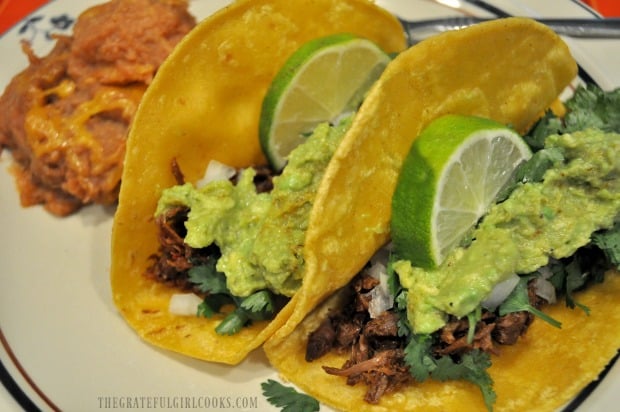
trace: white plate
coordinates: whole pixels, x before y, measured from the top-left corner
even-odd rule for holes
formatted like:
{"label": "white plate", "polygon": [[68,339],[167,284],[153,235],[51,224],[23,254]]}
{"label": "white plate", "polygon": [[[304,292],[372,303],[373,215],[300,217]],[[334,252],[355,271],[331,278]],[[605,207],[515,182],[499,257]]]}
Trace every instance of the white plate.
{"label": "white plate", "polygon": [[[0,360],[6,371],[0,370],[0,376],[10,391],[0,388],[0,410],[14,411],[32,405],[42,410],[93,411],[104,409],[127,409],[133,405],[144,409],[275,410],[261,395],[260,383],[276,376],[261,351],[257,350],[239,366],[231,367],[205,363],[159,350],[141,341],[120,317],[112,303],[108,278],[109,260],[109,241],[113,208],[89,207],[69,218],[54,218],[38,207],[21,209],[13,181],[7,170],[10,158],[5,153],[0,160],[0,323],[1,332]],[[19,39],[31,39],[38,54],[46,53],[53,44],[44,36],[51,29],[62,32],[52,25],[51,18],[63,15],[73,19],[85,8],[101,1],[55,0],[32,14],[43,18],[25,27],[25,20],[0,38],[0,91],[28,63],[20,50]],[[580,40],[569,39],[569,43],[575,56],[590,76],[606,89],[620,86],[620,41]],[[492,3],[511,14],[541,17],[594,17],[593,13],[573,0],[497,0]],[[617,411],[614,402],[615,392],[620,391],[620,365],[616,365],[581,406],[580,410]],[[438,17],[457,13],[445,7],[423,0],[378,0],[377,3],[406,18]],[[226,0],[192,0],[190,8],[197,17],[204,17],[226,4]],[[490,14],[470,6],[470,10],[481,15]]]}

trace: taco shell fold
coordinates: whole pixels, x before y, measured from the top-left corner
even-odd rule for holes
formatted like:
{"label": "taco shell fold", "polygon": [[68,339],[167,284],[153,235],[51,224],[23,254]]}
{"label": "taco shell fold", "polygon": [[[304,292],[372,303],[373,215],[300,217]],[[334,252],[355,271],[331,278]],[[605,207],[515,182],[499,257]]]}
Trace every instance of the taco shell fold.
{"label": "taco shell fold", "polygon": [[174,316],[168,313],[168,301],[175,290],[146,278],[144,274],[150,264],[149,257],[158,251],[158,236],[153,214],[162,190],[176,183],[171,171],[171,163],[175,158],[188,183],[201,179],[210,160],[215,159],[230,166],[243,167],[265,163],[258,139],[258,126],[262,100],[273,78],[284,62],[300,45],[314,38],[341,32],[353,33],[372,40],[389,53],[401,51],[406,45],[401,25],[395,17],[366,0],[245,0],[236,2],[203,21],[181,41],[161,67],[141,102],[128,138],[120,198],[113,226],[111,280],[114,301],[123,317],[142,338],[156,346],[201,359],[231,364],[239,363],[252,349],[257,347],[291,316],[294,304],[287,305],[273,321],[256,323],[232,336],[218,336],[213,329],[222,318],[210,319],[187,316]]}

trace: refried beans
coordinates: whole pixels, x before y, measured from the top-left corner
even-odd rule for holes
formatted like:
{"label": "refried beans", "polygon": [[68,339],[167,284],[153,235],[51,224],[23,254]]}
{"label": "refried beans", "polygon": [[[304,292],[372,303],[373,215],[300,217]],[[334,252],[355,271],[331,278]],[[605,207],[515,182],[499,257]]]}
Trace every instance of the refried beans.
{"label": "refried beans", "polygon": [[121,177],[127,131],[143,93],[160,65],[183,36],[195,26],[195,18],[188,13],[186,0],[113,0],[87,10],[78,17],[72,36],[56,36],[54,49],[46,57],[37,57],[26,42],[21,45],[29,60],[29,67],[14,77],[0,98],[0,152],[4,149],[10,150],[13,157],[11,169],[15,177],[22,207],[41,204],[54,215],[66,216],[91,203],[114,204],[117,200]]}

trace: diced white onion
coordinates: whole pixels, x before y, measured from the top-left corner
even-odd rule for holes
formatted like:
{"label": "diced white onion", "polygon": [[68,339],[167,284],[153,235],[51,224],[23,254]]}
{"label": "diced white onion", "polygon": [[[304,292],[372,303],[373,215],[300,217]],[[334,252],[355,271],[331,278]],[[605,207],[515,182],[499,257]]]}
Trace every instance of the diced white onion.
{"label": "diced white onion", "polygon": [[371,264],[371,265],[366,271],[367,274],[374,278],[378,280],[381,280],[381,275],[386,273],[387,271],[386,267],[383,263],[379,262],[375,262],[377,263]]}
{"label": "diced white onion", "polygon": [[490,311],[494,311],[500,304],[504,302],[519,282],[520,278],[518,275],[514,274],[511,277],[495,286],[487,298],[482,302],[482,306]]}
{"label": "diced white onion", "polygon": [[186,316],[196,316],[198,307],[203,301],[200,297],[192,293],[187,293],[183,294],[173,294],[170,299],[169,304],[168,311],[172,314]]}
{"label": "diced white onion", "polygon": [[389,292],[387,268],[386,266],[389,255],[389,250],[382,248],[371,259],[371,265],[366,271],[366,273],[374,278],[379,280],[379,284],[372,289],[368,294],[371,299],[369,305],[369,313],[371,318],[377,318],[384,312],[392,308],[394,304],[393,296]]}
{"label": "diced white onion", "polygon": [[196,182],[196,187],[199,188],[204,186],[209,183],[214,181],[227,180],[234,176],[236,172],[236,169],[232,167],[220,162],[216,160],[211,160],[208,165],[203,178]]}
{"label": "diced white onion", "polygon": [[546,266],[539,268],[537,271],[541,276],[543,279],[548,279],[552,277],[553,276],[553,272],[552,272],[550,267],[549,266]]}
{"label": "diced white onion", "polygon": [[552,304],[556,302],[556,292],[555,288],[552,283],[545,279],[541,278],[537,278],[535,281],[535,287],[536,295],[544,299],[549,303]]}
{"label": "diced white onion", "polygon": [[[394,300],[388,290],[387,283],[387,275],[383,276],[383,274],[381,283],[371,290],[370,294],[371,300],[369,304],[369,314],[372,319],[376,318],[386,311],[392,308],[394,304]],[[385,278],[385,281],[382,280]]]}

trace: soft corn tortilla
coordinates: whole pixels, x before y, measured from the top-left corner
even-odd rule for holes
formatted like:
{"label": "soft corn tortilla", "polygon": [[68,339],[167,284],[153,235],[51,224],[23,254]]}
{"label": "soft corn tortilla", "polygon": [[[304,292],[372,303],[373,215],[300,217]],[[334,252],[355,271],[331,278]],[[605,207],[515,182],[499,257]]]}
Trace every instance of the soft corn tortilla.
{"label": "soft corn tortilla", "polygon": [[[328,404],[347,410],[372,409],[362,400],[366,389],[363,385],[348,387],[344,378],[325,374],[320,365],[341,366],[347,358],[331,354],[310,364],[304,361],[308,332],[316,328],[325,315],[325,311],[314,312],[300,327],[303,318],[332,293],[346,285],[378,249],[388,241],[391,199],[402,162],[416,136],[430,121],[444,114],[478,115],[496,120],[523,132],[552,104],[576,76],[577,68],[566,44],[547,27],[525,18],[507,18],[436,36],[420,43],[399,55],[388,67],[370,91],[353,124],[330,162],[309,221],[313,230],[307,234],[305,256],[308,273],[317,274],[316,278],[306,283],[295,297],[297,304],[291,318],[263,345],[267,356],[283,377]],[[513,347],[504,349],[491,371],[499,395],[498,410],[552,409],[574,396],[580,388],[596,377],[620,346],[619,314],[615,313],[612,305],[620,290],[620,281],[614,275],[608,284],[593,289],[580,298],[599,315],[586,318],[582,313],[555,307],[550,314],[566,324],[560,334],[552,338],[548,325],[537,321],[524,340]],[[463,410],[471,404],[471,410],[484,410],[479,389],[465,382],[427,382],[382,398],[377,410]],[[588,345],[594,335],[609,327],[594,351]],[[557,381],[541,389],[541,385],[548,379]],[[322,286],[314,289],[306,286],[311,284]],[[536,376],[533,381],[528,380],[532,372]]]}
{"label": "soft corn tortilla", "polygon": [[171,160],[176,159],[187,181],[194,182],[201,178],[211,158],[238,168],[265,163],[258,141],[258,126],[262,99],[273,78],[288,56],[309,39],[346,31],[372,40],[389,53],[401,51],[406,45],[402,28],[396,18],[366,0],[255,0],[236,2],[202,22],[180,43],[160,69],[142,100],[129,135],[118,208],[113,225],[111,280],[114,301],[121,314],[143,339],[157,346],[201,359],[231,364],[239,363],[250,351],[258,346],[292,314],[293,305],[286,306],[272,322],[257,322],[233,336],[219,336],[213,330],[222,317],[211,319],[170,315],[168,311],[169,298],[177,291],[144,277],[150,256],[158,251],[157,231],[153,215],[162,190],[175,184],[171,169]]}

